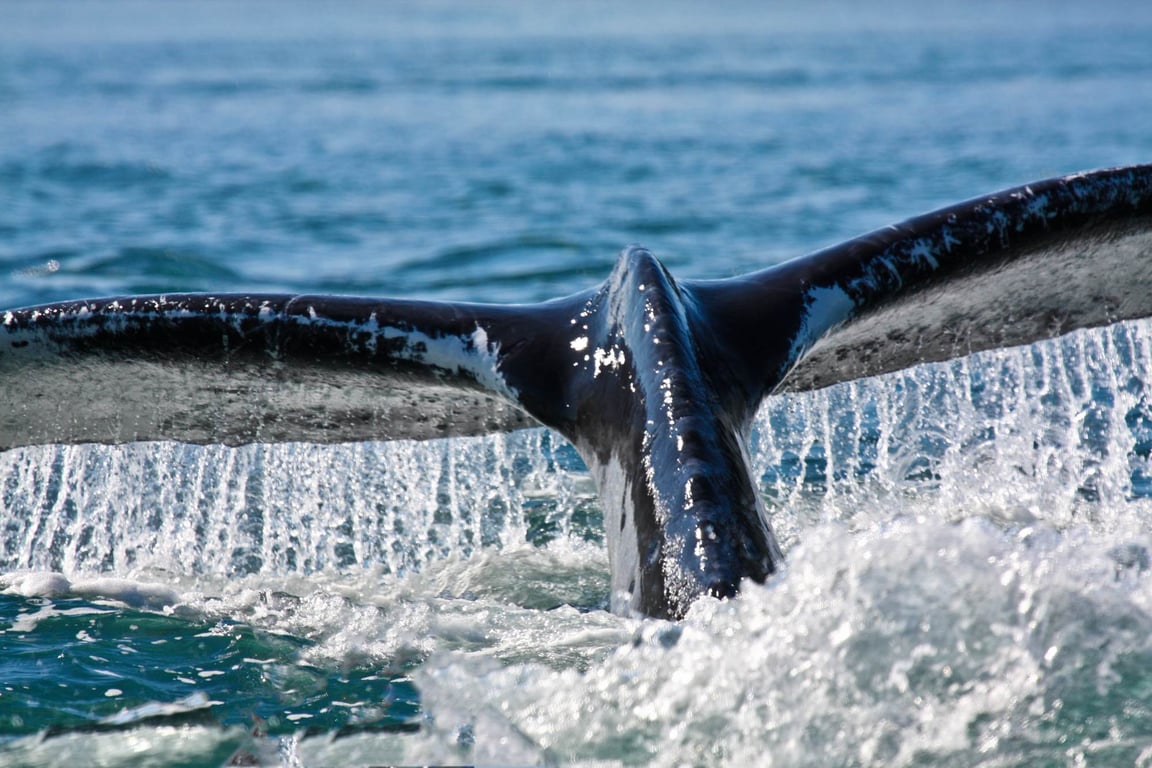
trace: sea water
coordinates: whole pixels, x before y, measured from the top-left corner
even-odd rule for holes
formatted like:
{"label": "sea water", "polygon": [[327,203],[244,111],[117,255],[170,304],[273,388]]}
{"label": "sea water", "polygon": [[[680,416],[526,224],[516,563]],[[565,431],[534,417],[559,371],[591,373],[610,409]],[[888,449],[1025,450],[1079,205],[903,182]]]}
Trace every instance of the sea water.
{"label": "sea water", "polygon": [[[607,564],[595,491],[570,445],[544,429],[464,440],[336,446],[43,446],[0,454],[0,764],[329,765],[408,763],[698,765],[1152,765],[1152,325],[1133,323],[765,402],[750,450],[788,564],[782,573],[728,602],[703,599],[677,624],[607,614]],[[722,277],[762,267],[948,203],[1052,174],[1152,160],[1152,11],[1132,2],[917,4],[651,4],[135,2],[5,3],[0,19],[0,306],[121,293],[201,289],[315,291],[510,302],[546,299],[596,285],[626,243],[642,242],[682,277]]]}

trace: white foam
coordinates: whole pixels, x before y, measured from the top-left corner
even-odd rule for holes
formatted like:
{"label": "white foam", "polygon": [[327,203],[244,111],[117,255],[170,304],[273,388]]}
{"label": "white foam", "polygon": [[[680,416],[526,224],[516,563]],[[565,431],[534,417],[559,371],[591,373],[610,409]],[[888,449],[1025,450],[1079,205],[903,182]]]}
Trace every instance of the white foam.
{"label": "white foam", "polygon": [[[963,755],[1004,738],[1054,744],[1059,736],[1042,723],[1061,720],[1059,697],[1065,688],[1105,698],[1112,663],[1125,665],[1130,654],[1152,661],[1150,590],[1145,579],[1133,597],[1131,584],[1116,581],[1113,560],[1099,544],[1080,545],[1062,537],[1027,544],[980,519],[955,524],[901,519],[880,530],[857,534],[838,524],[807,530],[805,542],[793,551],[787,574],[767,587],[750,587],[735,601],[700,600],[680,625],[646,620],[635,638],[585,672],[551,669],[539,664],[494,666],[455,654],[440,655],[415,675],[428,708],[443,728],[455,712],[499,712],[507,726],[561,761],[612,759],[656,765],[692,763],[763,764],[767,754],[774,765],[898,764]],[[1087,663],[1100,643],[1124,626],[1125,650],[1103,666]],[[1067,649],[1050,656],[1054,644]]]}
{"label": "white foam", "polygon": [[0,585],[4,586],[3,593],[19,595],[25,597],[44,597],[48,598],[62,596],[68,594],[71,588],[69,580],[60,573],[50,572],[18,572],[0,576]]}
{"label": "white foam", "polygon": [[90,599],[113,600],[130,606],[159,608],[174,605],[181,600],[180,593],[168,585],[124,578],[102,577],[70,579],[60,572],[17,571],[0,575],[0,585],[4,594],[14,594],[26,597],[57,598],[79,597]]}

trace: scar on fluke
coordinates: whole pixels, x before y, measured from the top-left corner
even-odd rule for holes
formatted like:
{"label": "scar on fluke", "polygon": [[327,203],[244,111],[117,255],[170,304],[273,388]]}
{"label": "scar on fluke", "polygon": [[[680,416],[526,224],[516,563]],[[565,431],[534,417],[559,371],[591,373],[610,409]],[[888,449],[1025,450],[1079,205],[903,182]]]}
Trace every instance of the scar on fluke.
{"label": "scar on fluke", "polygon": [[652,254],[637,245],[625,249],[604,284],[564,298],[533,305],[492,305],[375,298],[265,294],[179,294],[74,301],[0,312],[0,449],[39,444],[166,440],[233,445],[284,441],[337,442],[460,436],[546,425],[574,443],[598,485],[606,523],[614,611],[679,618],[700,595],[733,596],[744,579],[764,581],[783,562],[746,458],[750,424],[762,400],[776,393],[805,390],[1152,314],[1152,166],[1137,166],[1047,180],[964,202],[749,275],[723,280],[676,280]]}

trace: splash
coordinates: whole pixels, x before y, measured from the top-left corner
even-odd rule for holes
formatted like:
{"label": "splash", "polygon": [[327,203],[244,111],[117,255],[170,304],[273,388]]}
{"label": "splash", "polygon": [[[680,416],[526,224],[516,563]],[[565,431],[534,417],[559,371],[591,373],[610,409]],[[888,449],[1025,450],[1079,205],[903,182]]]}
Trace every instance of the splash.
{"label": "splash", "polygon": [[437,724],[464,723],[475,730],[478,756],[484,739],[534,745],[538,759],[562,763],[603,760],[632,764],[879,765],[1148,764],[1152,701],[1152,586],[1149,582],[1147,382],[1152,371],[1149,326],[1136,324],[1083,333],[1022,349],[1004,350],[767,403],[760,415],[753,455],[777,527],[790,548],[787,569],[765,586],[748,585],[737,601],[699,600],[681,624],[644,621],[629,642],[586,671],[529,664],[501,665],[451,652],[438,653],[414,675]]}
{"label": "splash", "polygon": [[[176,609],[308,639],[307,661],[323,666],[411,663],[423,713],[420,734],[386,737],[396,761],[620,762],[624,764],[903,765],[1061,762],[1147,764],[1152,733],[1152,605],[1150,511],[1152,325],[1136,322],[1078,334],[1024,348],[1001,350],[765,403],[757,420],[751,454],[774,524],[789,552],[785,572],[729,602],[701,599],[680,624],[621,618],[594,609],[608,592],[602,552],[564,544],[600,538],[593,490],[572,450],[546,430],[459,441],[321,447],[304,445],[201,448],[166,444],[29,448],[0,456],[0,491],[6,513],[0,539],[2,568],[62,571],[75,589],[108,589],[83,573],[121,576],[139,571],[202,575]],[[366,733],[346,741],[291,739],[280,745],[305,761],[380,752],[382,742]]]}

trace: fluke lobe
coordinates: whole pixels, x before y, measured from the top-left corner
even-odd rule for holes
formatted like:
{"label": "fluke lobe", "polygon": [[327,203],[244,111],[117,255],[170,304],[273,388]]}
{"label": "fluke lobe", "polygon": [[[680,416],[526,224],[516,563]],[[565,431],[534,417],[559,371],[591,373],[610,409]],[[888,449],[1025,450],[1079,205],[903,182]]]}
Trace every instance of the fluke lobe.
{"label": "fluke lobe", "polygon": [[567,437],[581,453],[599,487],[612,568],[612,609],[676,619],[701,595],[733,596],[744,578],[762,581],[782,563],[746,457],[749,427],[762,399],[777,392],[807,390],[995,347],[1023,344],[1089,327],[1152,315],[1152,166],[1135,166],[1052,179],[974,199],[749,275],[716,281],[678,281],[643,247],[627,247],[603,285],[568,297],[535,305],[490,305],[314,295],[181,294],[82,300],[0,312],[0,449],[47,443],[118,443],[156,439],[234,445],[257,442],[427,439],[547,425]]}

